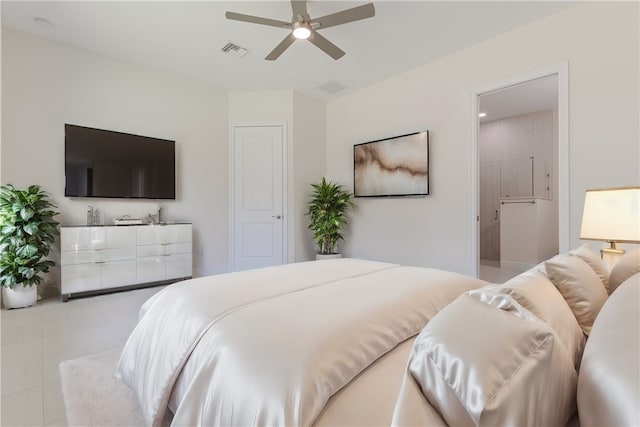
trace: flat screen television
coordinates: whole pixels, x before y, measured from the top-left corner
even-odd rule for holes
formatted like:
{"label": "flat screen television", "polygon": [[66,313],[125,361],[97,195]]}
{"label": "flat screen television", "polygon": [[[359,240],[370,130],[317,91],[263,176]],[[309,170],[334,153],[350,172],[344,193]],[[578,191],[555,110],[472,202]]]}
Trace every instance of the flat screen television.
{"label": "flat screen television", "polygon": [[67,124],[65,124],[65,197],[125,198],[144,199],[175,199],[175,141],[161,139]]}
{"label": "flat screen television", "polygon": [[429,194],[429,131],[423,131],[354,145],[354,197],[425,196]]}

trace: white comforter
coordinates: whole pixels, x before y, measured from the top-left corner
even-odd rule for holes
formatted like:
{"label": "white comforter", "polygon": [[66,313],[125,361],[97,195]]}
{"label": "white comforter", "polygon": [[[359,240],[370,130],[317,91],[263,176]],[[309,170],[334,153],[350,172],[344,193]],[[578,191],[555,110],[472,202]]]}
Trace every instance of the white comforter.
{"label": "white comforter", "polygon": [[301,263],[196,279],[169,286],[144,304],[140,320],[124,348],[116,375],[136,392],[147,424],[160,425],[170,400],[175,411],[172,425],[309,425],[317,418],[329,398],[373,362],[401,342],[417,334],[434,314],[462,293],[485,284],[481,281],[445,271],[350,259]]}

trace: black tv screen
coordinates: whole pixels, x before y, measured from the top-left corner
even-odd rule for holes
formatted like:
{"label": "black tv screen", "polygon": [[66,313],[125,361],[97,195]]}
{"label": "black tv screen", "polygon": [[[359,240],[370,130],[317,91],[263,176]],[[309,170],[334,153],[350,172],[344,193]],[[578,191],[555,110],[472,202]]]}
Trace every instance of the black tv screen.
{"label": "black tv screen", "polygon": [[134,198],[153,199],[175,199],[175,141],[154,138],[118,132],[65,124],[65,196],[70,197]]}

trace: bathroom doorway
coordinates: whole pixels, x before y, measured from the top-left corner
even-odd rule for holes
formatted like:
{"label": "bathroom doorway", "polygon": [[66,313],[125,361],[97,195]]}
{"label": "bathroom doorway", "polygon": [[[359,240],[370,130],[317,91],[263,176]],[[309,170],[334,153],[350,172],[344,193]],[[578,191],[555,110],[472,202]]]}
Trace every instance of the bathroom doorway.
{"label": "bathroom doorway", "polygon": [[562,212],[563,177],[568,159],[562,159],[566,141],[562,135],[566,125],[566,106],[562,107],[560,77],[558,72],[532,77],[477,93],[476,100],[475,149],[477,200],[476,230],[477,250],[475,257],[477,276],[489,281],[501,283],[559,252],[562,240],[564,211]]}

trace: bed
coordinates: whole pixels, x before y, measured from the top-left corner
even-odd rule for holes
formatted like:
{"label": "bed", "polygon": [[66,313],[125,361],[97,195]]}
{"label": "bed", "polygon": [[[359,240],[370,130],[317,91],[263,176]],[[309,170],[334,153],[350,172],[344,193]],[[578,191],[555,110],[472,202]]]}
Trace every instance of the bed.
{"label": "bed", "polygon": [[[299,263],[190,280],[169,286],[146,302],[141,310],[139,323],[127,341],[115,374],[135,392],[147,425],[161,425],[169,421],[176,425],[389,425],[414,338],[435,314],[463,293],[487,284],[483,281],[447,271],[352,259],[341,259]],[[442,423],[436,411],[432,417]]]}

